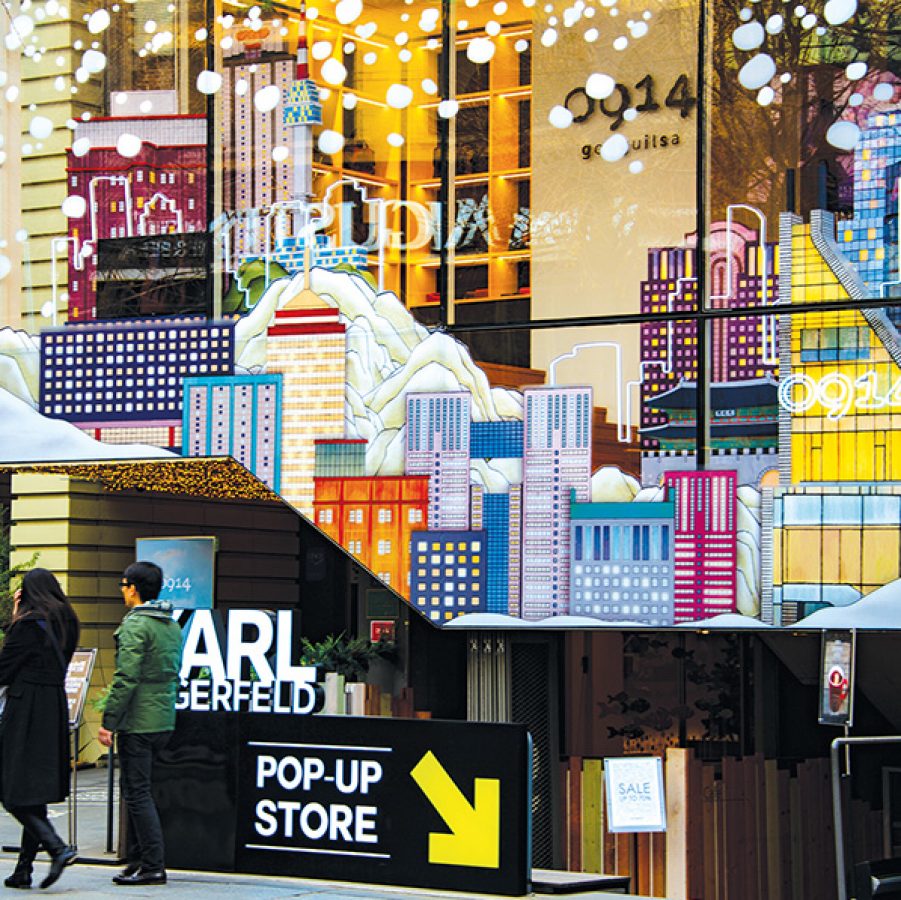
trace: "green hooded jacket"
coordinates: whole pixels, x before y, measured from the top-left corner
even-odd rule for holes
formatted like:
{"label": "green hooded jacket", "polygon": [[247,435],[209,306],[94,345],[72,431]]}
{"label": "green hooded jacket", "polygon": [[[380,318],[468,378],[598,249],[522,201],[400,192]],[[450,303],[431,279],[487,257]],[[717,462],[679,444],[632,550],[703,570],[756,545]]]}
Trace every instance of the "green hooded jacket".
{"label": "green hooded jacket", "polygon": [[171,618],[172,604],[157,600],[133,608],[126,615],[114,635],[117,647],[115,673],[104,709],[102,727],[114,732],[147,733],[171,731],[175,724],[175,705],[178,689],[182,647],[181,627]]}

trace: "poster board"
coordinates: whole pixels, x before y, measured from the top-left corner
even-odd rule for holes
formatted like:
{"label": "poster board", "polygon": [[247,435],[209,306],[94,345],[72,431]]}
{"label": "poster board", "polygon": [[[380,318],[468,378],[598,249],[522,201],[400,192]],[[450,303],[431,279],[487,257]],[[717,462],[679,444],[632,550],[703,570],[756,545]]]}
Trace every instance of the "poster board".
{"label": "poster board", "polygon": [[65,677],[65,688],[68,710],[68,722],[70,728],[76,728],[81,724],[84,708],[97,653],[96,649],[76,649],[71,658]]}
{"label": "poster board", "polygon": [[135,538],[135,559],[155,562],[163,571],[163,586],[158,598],[172,603],[175,608],[189,610],[212,609],[214,605],[215,583],[215,558],[219,541],[213,536],[184,536],[180,537],[157,537]]}
{"label": "poster board", "polygon": [[853,629],[848,631],[824,631],[822,636],[820,673],[819,710],[818,720],[820,724],[851,728],[853,721],[854,677],[856,649],[856,633]]}
{"label": "poster board", "polygon": [[611,833],[661,832],[666,831],[666,817],[662,762],[660,757],[634,757],[605,758],[604,763],[604,773],[608,828]]}

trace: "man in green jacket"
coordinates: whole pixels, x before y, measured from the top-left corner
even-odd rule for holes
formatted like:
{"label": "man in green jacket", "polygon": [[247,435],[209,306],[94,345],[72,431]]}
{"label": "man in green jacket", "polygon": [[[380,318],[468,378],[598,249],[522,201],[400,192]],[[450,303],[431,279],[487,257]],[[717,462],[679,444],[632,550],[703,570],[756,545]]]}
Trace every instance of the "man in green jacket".
{"label": "man in green jacket", "polygon": [[128,611],[116,633],[116,669],[108,696],[98,737],[103,746],[112,746],[113,733],[117,734],[121,769],[121,789],[128,813],[127,842],[127,868],[112,880],[119,885],[158,885],[166,883],[162,829],[151,791],[151,778],[154,759],[167,744],[175,725],[175,705],[178,687],[182,645],[181,628],[171,617],[172,604],[157,599],[163,583],[162,570],[155,563],[139,561],[126,568],[120,586]]}

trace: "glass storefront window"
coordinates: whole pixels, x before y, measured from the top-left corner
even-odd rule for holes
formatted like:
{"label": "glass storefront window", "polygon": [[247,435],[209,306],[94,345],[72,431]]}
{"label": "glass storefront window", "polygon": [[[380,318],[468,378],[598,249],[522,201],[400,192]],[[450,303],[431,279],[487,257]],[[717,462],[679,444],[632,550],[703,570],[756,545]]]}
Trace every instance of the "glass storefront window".
{"label": "glass storefront window", "polygon": [[[897,508],[901,366],[899,2],[744,3],[665,0],[477,0],[438,4],[421,0],[311,0],[301,6],[233,0],[19,1],[7,8],[0,54],[0,397],[25,402],[15,415],[67,422],[81,454],[114,455],[133,443],[187,456],[230,452],[437,624],[482,611],[534,619],[569,614],[595,622],[680,623],[734,613],[788,626],[814,614],[852,622],[854,607],[876,591],[900,590],[901,558],[880,540]],[[648,554],[670,553],[670,573],[584,572],[578,603],[570,587],[597,536],[602,565],[659,565]],[[510,584],[545,586],[510,602]]]}

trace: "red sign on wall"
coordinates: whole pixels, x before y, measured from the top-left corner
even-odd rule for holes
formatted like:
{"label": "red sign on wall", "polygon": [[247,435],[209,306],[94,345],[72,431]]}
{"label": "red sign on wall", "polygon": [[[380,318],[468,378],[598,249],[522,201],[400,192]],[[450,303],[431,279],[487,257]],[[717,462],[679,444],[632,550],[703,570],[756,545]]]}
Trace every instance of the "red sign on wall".
{"label": "red sign on wall", "polygon": [[370,639],[374,644],[383,638],[389,641],[395,641],[395,626],[396,624],[394,620],[374,620],[370,622]]}

